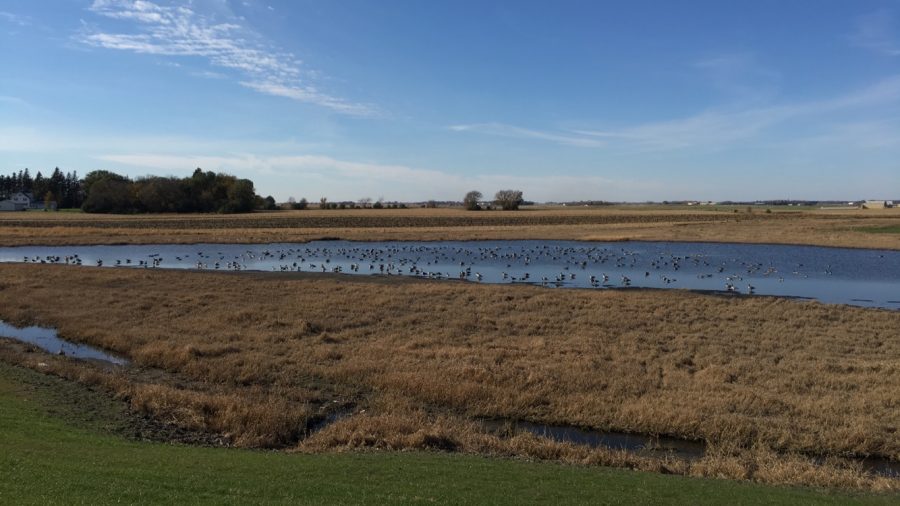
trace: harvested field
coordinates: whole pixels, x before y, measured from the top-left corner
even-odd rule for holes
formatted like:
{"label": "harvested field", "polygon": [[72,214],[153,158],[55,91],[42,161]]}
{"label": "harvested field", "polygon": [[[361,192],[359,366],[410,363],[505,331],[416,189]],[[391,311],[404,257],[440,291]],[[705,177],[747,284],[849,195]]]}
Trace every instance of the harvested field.
{"label": "harvested field", "polygon": [[628,208],[594,209],[544,208],[510,212],[468,212],[458,209],[359,210],[320,211],[316,210],[257,213],[246,215],[90,215],[78,213],[0,213],[0,245],[8,246],[32,244],[56,245],[129,243],[133,244],[219,242],[233,243],[300,242],[328,237],[355,240],[429,240],[530,239],[696,241],[772,243],[900,249],[900,235],[868,233],[873,227],[888,230],[900,223],[900,210],[800,211],[764,213],[758,210],[752,213],[740,212],[644,209],[638,206]]}
{"label": "harvested field", "polygon": [[[900,461],[900,338],[900,313],[766,298],[726,298],[679,292],[550,291],[528,286],[490,286],[376,278],[351,279],[335,276],[115,270],[32,265],[0,265],[0,318],[13,323],[53,326],[69,339],[109,349],[132,359],[137,367],[121,371],[27,351],[7,342],[0,345],[4,359],[104,388],[129,401],[133,409],[188,429],[216,433],[231,444],[254,447],[294,447],[307,452],[338,448],[431,448],[625,466],[694,475],[731,477],[773,483],[896,489],[898,480],[867,476],[840,456],[880,456]],[[708,442],[708,456],[696,463],[651,461],[606,450],[591,450],[524,435],[505,440],[480,432],[473,420],[481,417],[523,419],[544,423],[676,436]],[[306,428],[332,413],[346,416],[306,439]],[[813,465],[808,456],[827,459],[825,466]]]}

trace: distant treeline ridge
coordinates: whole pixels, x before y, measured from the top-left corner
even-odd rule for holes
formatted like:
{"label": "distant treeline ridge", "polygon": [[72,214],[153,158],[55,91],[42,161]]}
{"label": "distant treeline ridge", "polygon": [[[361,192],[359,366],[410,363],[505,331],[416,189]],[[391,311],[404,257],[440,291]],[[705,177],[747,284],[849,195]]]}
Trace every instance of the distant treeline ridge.
{"label": "distant treeline ridge", "polygon": [[36,200],[48,203],[53,202],[60,208],[80,208],[86,212],[97,213],[154,213],[171,212],[238,213],[249,212],[255,209],[271,209],[276,207],[273,197],[262,198],[255,193],[254,184],[250,179],[240,179],[235,176],[196,169],[192,175],[185,178],[150,176],[133,179],[105,170],[92,171],[80,180],[74,172],[64,174],[57,168],[50,178],[44,178],[39,171],[33,179],[27,169],[7,176],[0,176],[0,197],[8,197],[18,192],[30,195]]}

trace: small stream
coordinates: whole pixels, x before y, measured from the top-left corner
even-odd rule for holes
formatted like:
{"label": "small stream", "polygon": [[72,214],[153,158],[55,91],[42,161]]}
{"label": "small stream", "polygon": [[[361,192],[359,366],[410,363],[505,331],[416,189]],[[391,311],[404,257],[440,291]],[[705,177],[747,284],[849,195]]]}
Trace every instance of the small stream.
{"label": "small stream", "polygon": [[622,450],[642,456],[653,457],[662,457],[669,456],[684,460],[696,460],[702,458],[705,452],[705,445],[701,442],[661,436],[657,437],[619,432],[590,430],[569,426],[560,426],[540,424],[524,421],[500,420],[485,419],[480,422],[487,432],[503,436],[512,436],[523,431],[556,441],[588,446],[592,448],[605,448],[613,450]]}
{"label": "small stream", "polygon": [[[480,423],[486,432],[502,437],[512,437],[521,432],[525,432],[555,441],[591,447],[625,451],[638,456],[656,458],[672,458],[688,461],[700,460],[705,454],[707,446],[703,442],[664,436],[652,436],[611,431],[600,431],[568,426],[541,424],[521,420],[481,419]],[[864,458],[850,458],[846,460],[859,463],[866,472],[883,477],[900,478],[900,463],[881,457],[866,457]],[[824,459],[814,458],[815,463],[822,464]]]}
{"label": "small stream", "polygon": [[[479,423],[486,432],[502,437],[511,437],[523,431],[555,441],[591,447],[625,451],[639,456],[657,458],[673,458],[690,461],[698,460],[705,455],[706,445],[702,442],[663,436],[652,436],[611,431],[601,431],[568,426],[540,424],[527,421],[498,419],[479,419]],[[96,360],[124,367],[129,364],[127,360],[91,346],[71,342],[59,337],[55,329],[36,326],[19,328],[0,320],[0,338],[7,338],[33,345],[48,352],[85,360]],[[877,475],[894,478],[900,477],[900,463],[884,458],[875,457],[848,459],[860,463],[867,472]],[[340,410],[313,422],[307,429],[307,433],[313,433],[351,414],[353,410]]]}
{"label": "small stream", "polygon": [[59,337],[56,329],[35,326],[19,328],[0,320],[0,338],[9,338],[21,342],[31,344],[48,352],[80,359],[101,361],[120,366],[128,365],[128,361],[124,359],[90,346],[71,342]]}

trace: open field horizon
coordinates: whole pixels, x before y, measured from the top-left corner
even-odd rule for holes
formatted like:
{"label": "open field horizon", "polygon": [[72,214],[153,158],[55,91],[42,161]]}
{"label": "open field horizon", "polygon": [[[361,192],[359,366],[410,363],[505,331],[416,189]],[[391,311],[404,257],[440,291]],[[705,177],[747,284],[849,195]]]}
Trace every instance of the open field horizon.
{"label": "open field horizon", "polygon": [[725,211],[628,206],[624,208],[575,208],[567,207],[524,209],[515,212],[493,211],[467,211],[457,208],[377,210],[315,210],[260,212],[243,215],[178,214],[164,215],[120,215],[38,212],[0,214],[0,246],[35,245],[217,243],[253,243],[304,242],[325,238],[335,238],[360,241],[401,240],[555,239],[593,241],[653,241],[797,244],[859,248],[900,249],[900,209],[872,210],[799,210],[788,208],[766,213],[762,209]]}

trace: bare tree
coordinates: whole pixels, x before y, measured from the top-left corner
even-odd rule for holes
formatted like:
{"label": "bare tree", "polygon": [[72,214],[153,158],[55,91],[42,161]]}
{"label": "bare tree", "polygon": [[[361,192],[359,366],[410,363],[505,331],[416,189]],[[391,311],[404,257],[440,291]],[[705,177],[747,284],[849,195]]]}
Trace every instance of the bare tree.
{"label": "bare tree", "polygon": [[480,208],[479,203],[483,197],[482,193],[478,191],[474,190],[466,194],[463,201],[464,205],[467,210],[479,210]]}
{"label": "bare tree", "polygon": [[523,195],[522,191],[512,190],[500,190],[495,195],[495,203],[504,210],[518,210],[519,206],[523,201],[522,195]]}

